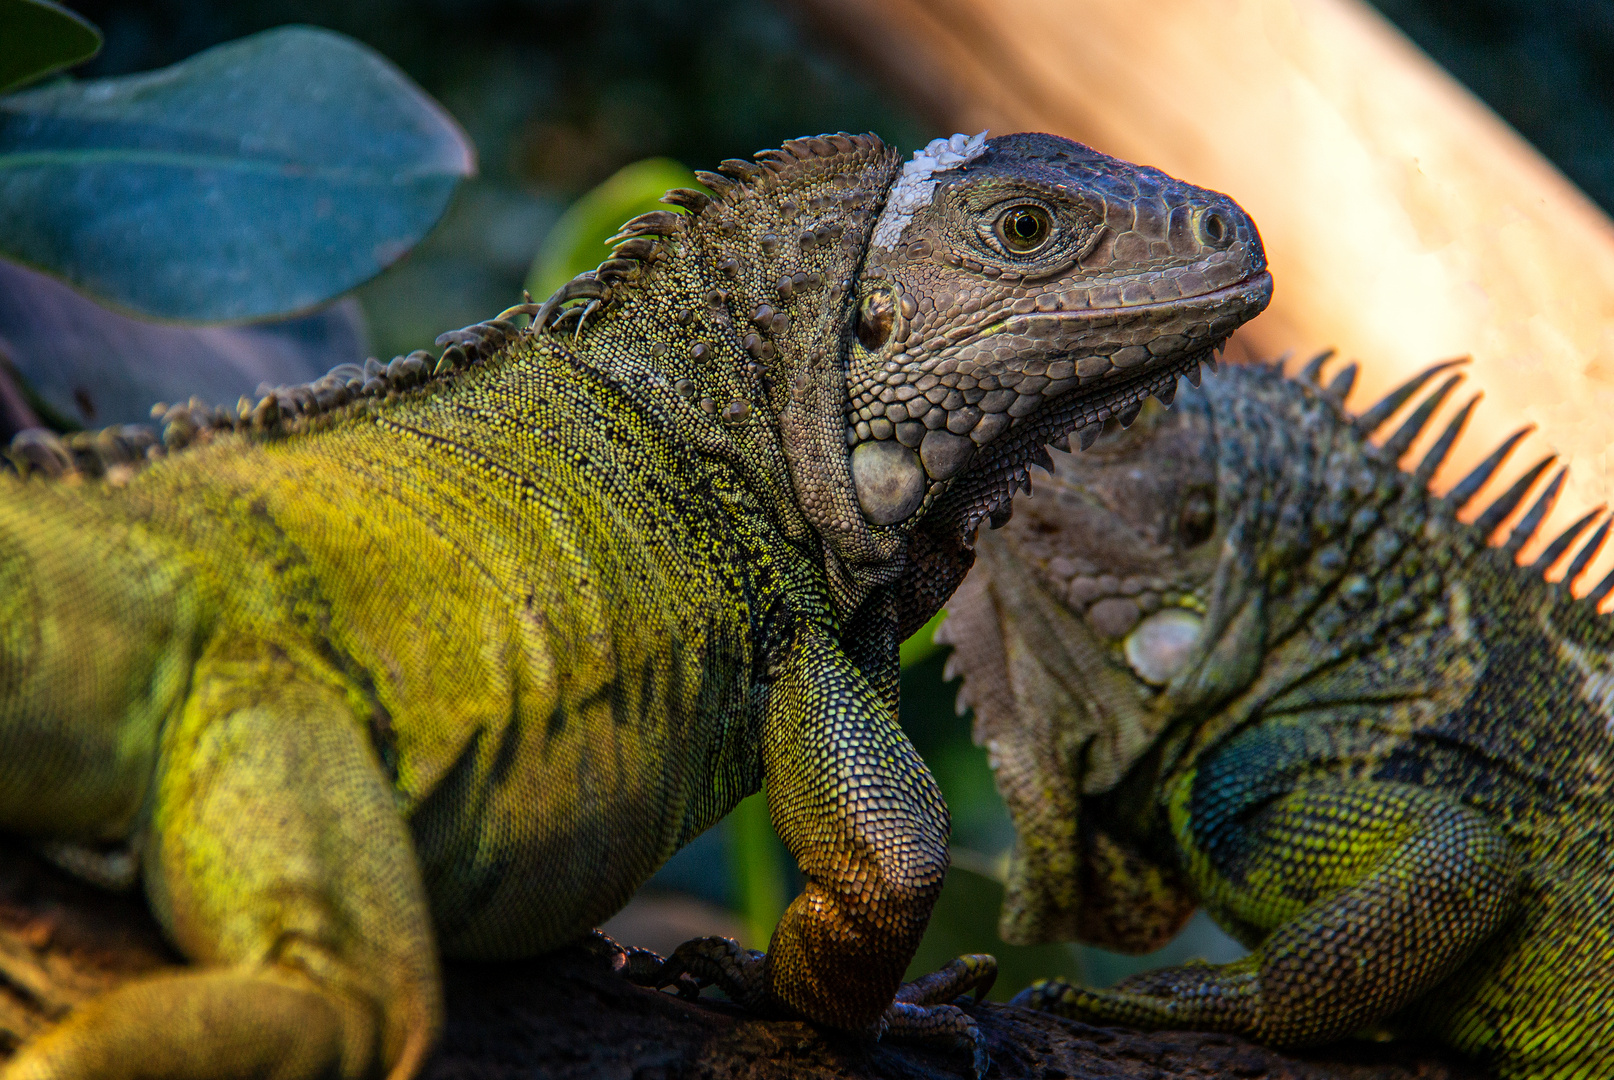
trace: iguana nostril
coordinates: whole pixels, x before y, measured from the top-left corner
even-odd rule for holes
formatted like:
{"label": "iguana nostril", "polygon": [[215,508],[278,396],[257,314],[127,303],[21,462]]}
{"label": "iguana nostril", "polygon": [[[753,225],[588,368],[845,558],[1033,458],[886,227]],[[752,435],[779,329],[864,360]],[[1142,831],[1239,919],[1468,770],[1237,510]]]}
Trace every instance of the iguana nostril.
{"label": "iguana nostril", "polygon": [[1204,212],[1199,218],[1197,224],[1201,240],[1208,246],[1219,248],[1225,247],[1231,240],[1234,231],[1231,223],[1221,210],[1212,209]]}
{"label": "iguana nostril", "polygon": [[895,323],[895,304],[892,294],[884,289],[877,289],[869,294],[861,304],[858,315],[856,331],[859,342],[870,351],[877,350],[889,340]]}

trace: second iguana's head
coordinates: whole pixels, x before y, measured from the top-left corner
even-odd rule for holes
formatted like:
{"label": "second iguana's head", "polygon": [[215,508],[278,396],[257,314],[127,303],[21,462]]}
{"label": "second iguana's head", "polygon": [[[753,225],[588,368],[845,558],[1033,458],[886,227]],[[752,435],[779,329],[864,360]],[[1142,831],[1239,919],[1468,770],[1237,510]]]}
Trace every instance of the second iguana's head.
{"label": "second iguana's head", "polygon": [[[1428,490],[1430,480],[1457,440],[1477,399],[1457,411],[1415,466],[1403,471],[1399,464],[1462,378],[1452,373],[1411,407],[1423,386],[1454,363],[1430,367],[1357,416],[1342,407],[1355,375],[1354,363],[1323,386],[1319,359],[1297,377],[1262,365],[1232,367],[1167,410],[1149,409],[1126,431],[1112,424],[1088,451],[1059,462],[1059,474],[1028,500],[1001,537],[1049,594],[1074,615],[1087,645],[1128,677],[1151,728],[1174,716],[1209,714],[1235,698],[1287,694],[1285,708],[1318,707],[1333,693],[1390,672],[1386,655],[1428,656],[1426,636],[1464,622],[1466,565],[1483,560],[1494,579],[1513,574],[1532,587],[1568,553],[1599,515],[1589,513],[1554,540],[1530,569],[1514,566],[1517,554],[1535,535],[1562,487],[1564,472],[1539,485],[1553,458],[1539,460],[1469,523],[1460,520],[1526,432],[1520,430],[1441,498]],[[1571,561],[1565,581],[1578,580],[1609,534],[1605,523]],[[1538,485],[1542,490],[1499,548],[1487,546]],[[1440,665],[1452,687],[1464,682],[1458,661],[1447,657]],[[1613,576],[1591,592],[1593,606],[1614,589]],[[1321,672],[1332,672],[1339,684],[1318,687]],[[1377,656],[1351,676],[1351,662]]]}

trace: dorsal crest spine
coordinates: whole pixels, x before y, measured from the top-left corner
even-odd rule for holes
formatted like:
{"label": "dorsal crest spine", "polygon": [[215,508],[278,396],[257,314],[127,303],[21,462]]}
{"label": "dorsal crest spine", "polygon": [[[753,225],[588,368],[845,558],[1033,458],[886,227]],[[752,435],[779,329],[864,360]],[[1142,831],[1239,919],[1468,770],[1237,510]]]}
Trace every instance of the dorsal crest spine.
{"label": "dorsal crest spine", "polygon": [[[1325,388],[1321,382],[1322,368],[1335,355],[1331,349],[1313,358],[1294,378],[1308,395],[1327,402],[1364,442],[1379,430],[1437,374],[1468,361],[1465,357],[1431,365],[1386,394],[1381,400],[1353,418],[1345,411],[1340,387],[1354,382],[1355,364],[1349,365]],[[1534,464],[1486,507],[1471,524],[1457,526],[1471,531],[1479,545],[1488,545],[1493,533],[1516,511],[1558,457],[1551,453]],[[1452,374],[1422,400],[1372,456],[1399,472],[1398,463],[1464,375]],[[1453,518],[1477,496],[1534,426],[1527,426],[1512,433],[1439,501]],[[1561,492],[1568,470],[1561,466],[1498,547],[1512,560],[1536,536]],[[1480,397],[1476,394],[1455,414],[1432,447],[1409,475],[1416,489],[1427,491],[1434,474],[1457,441]],[[1581,517],[1553,539],[1526,571],[1543,578],[1568,552],[1587,528],[1605,514],[1601,505]],[[1578,551],[1560,584],[1571,590],[1600,552],[1610,530],[1611,518],[1604,518],[1601,525]],[[1584,600],[1596,607],[1614,588],[1613,571],[1588,592]]]}

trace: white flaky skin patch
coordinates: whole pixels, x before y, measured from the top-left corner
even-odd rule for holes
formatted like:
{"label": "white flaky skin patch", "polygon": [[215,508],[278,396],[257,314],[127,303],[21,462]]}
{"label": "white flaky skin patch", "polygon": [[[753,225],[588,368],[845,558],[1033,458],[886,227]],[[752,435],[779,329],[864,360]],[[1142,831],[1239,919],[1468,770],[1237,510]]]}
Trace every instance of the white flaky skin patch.
{"label": "white flaky skin patch", "polygon": [[937,182],[932,176],[959,167],[982,155],[986,149],[987,130],[970,137],[960,133],[948,139],[938,138],[914,153],[913,160],[905,164],[889,195],[873,234],[872,244],[886,250],[893,250],[915,212],[931,203]]}

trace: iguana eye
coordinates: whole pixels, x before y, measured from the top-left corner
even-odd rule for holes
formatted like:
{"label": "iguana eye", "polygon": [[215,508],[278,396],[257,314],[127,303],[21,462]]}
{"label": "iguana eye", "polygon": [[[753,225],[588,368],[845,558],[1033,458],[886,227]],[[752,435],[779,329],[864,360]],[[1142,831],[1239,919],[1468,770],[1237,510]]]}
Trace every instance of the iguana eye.
{"label": "iguana eye", "polygon": [[999,217],[996,229],[999,238],[1008,250],[1017,254],[1028,254],[1043,246],[1052,234],[1052,222],[1046,210],[1036,205],[1021,205],[1009,209]]}

